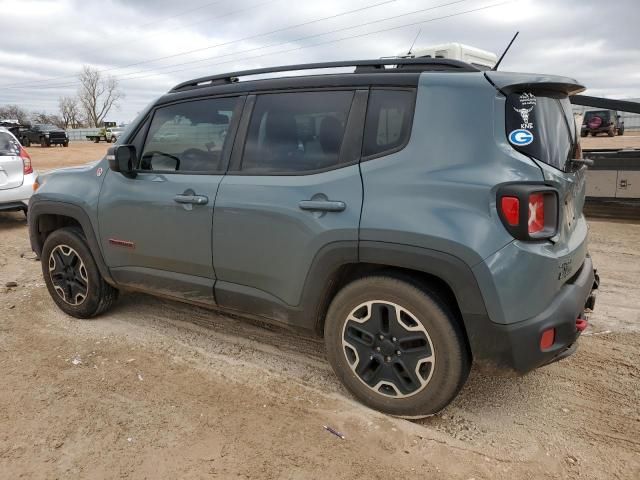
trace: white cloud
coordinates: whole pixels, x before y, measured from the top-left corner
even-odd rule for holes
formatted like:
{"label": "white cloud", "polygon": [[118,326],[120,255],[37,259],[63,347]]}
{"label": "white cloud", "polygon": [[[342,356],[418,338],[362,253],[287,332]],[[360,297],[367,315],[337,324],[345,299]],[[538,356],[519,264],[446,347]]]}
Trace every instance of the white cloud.
{"label": "white cloud", "polygon": [[[119,110],[111,115],[116,121],[128,121],[150,101],[181,81],[212,73],[279,64],[389,56],[408,48],[419,28],[423,28],[417,46],[457,41],[500,53],[516,30],[522,32],[503,64],[503,70],[531,71],[572,76],[587,84],[591,93],[625,97],[640,97],[640,56],[634,19],[640,15],[640,4],[635,0],[619,0],[614,8],[603,8],[602,0],[516,0],[498,7],[434,21],[428,20],[497,3],[502,0],[400,0],[319,22],[313,20],[385,2],[381,0],[324,0],[320,2],[292,2],[288,0],[180,0],[1,0],[0,5],[3,21],[2,39],[0,43],[0,104],[17,103],[29,109],[56,112],[58,96],[72,94],[77,90],[75,76],[83,64],[91,64],[119,78],[126,97]],[[451,5],[390,20],[383,19],[448,3]],[[422,25],[400,26],[424,21]]]}

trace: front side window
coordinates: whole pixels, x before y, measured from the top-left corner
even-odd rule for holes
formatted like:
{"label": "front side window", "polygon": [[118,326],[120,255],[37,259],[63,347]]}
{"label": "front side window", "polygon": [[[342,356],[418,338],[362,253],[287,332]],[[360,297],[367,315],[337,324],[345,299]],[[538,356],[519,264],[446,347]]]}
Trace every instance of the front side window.
{"label": "front side window", "polygon": [[368,103],[364,137],[363,152],[363,157],[377,156],[397,150],[403,146],[409,139],[414,108],[414,92],[406,90],[374,90],[370,93]]}
{"label": "front side window", "polygon": [[258,97],[254,109],[249,126],[241,167],[242,172],[260,174],[291,173],[310,171],[329,168],[339,165],[341,148],[353,95],[353,91],[333,91],[331,92],[297,92],[277,94],[265,94]]}
{"label": "front side window", "polygon": [[237,98],[220,98],[185,102],[157,109],[150,124],[139,166],[141,170],[189,172],[220,172],[223,168],[223,151],[227,138],[227,134],[237,102]]}

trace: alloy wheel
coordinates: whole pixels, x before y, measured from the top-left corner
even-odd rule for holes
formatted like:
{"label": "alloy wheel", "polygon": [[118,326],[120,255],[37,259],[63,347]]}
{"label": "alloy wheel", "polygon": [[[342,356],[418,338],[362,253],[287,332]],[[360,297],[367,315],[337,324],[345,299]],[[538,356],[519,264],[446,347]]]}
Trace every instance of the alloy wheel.
{"label": "alloy wheel", "polygon": [[72,248],[66,245],[58,245],[51,251],[48,262],[50,278],[53,286],[56,292],[61,299],[68,304],[74,306],[81,305],[87,298],[89,286],[88,274],[84,263],[76,251]]}
{"label": "alloy wheel", "polygon": [[426,387],[433,373],[435,362],[435,353],[431,339],[426,329],[410,311],[395,303],[379,300],[375,300],[360,304],[350,312],[344,324],[342,335],[343,352],[348,363],[359,380],[376,393],[393,398],[402,398],[415,395]]}

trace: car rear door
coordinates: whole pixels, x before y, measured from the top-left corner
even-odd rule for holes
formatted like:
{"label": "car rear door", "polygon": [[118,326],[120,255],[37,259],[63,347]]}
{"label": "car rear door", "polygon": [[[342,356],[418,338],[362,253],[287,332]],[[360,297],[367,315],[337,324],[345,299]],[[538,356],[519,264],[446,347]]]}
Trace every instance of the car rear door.
{"label": "car rear door", "polygon": [[151,117],[138,132],[132,142],[139,147],[138,167],[135,175],[129,176],[109,170],[101,190],[99,208],[100,239],[106,262],[115,280],[120,284],[203,303],[214,303],[213,288],[215,281],[211,245],[213,209],[219,184],[227,167],[231,145],[244,98],[228,97],[186,101],[156,108]]}
{"label": "car rear door", "polygon": [[19,155],[19,146],[13,136],[6,132],[0,132],[0,190],[4,190],[19,187],[23,184],[24,170],[23,162]]}
{"label": "car rear door", "polygon": [[[360,155],[367,90],[344,89],[328,91],[304,91],[262,94],[248,99],[235,147],[230,170],[221,182],[216,202],[213,226],[213,256],[217,277],[216,298],[219,305],[275,318],[279,309],[298,306],[313,263],[320,260],[330,248],[339,246],[346,261],[357,261],[358,229],[362,203],[362,186],[358,162]],[[284,317],[278,319],[286,323],[292,320]]]}

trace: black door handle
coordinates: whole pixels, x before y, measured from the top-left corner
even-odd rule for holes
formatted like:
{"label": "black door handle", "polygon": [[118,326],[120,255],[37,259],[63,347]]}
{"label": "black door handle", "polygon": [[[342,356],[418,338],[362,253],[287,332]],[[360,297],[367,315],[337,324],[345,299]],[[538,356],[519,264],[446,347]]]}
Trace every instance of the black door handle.
{"label": "black door handle", "polygon": [[174,201],[181,204],[204,205],[208,204],[208,197],[206,196],[191,194],[179,194],[174,197]]}
{"label": "black door handle", "polygon": [[345,210],[346,206],[344,202],[340,201],[318,200],[305,200],[299,202],[299,208],[303,210],[315,211],[336,212],[340,212]]}

